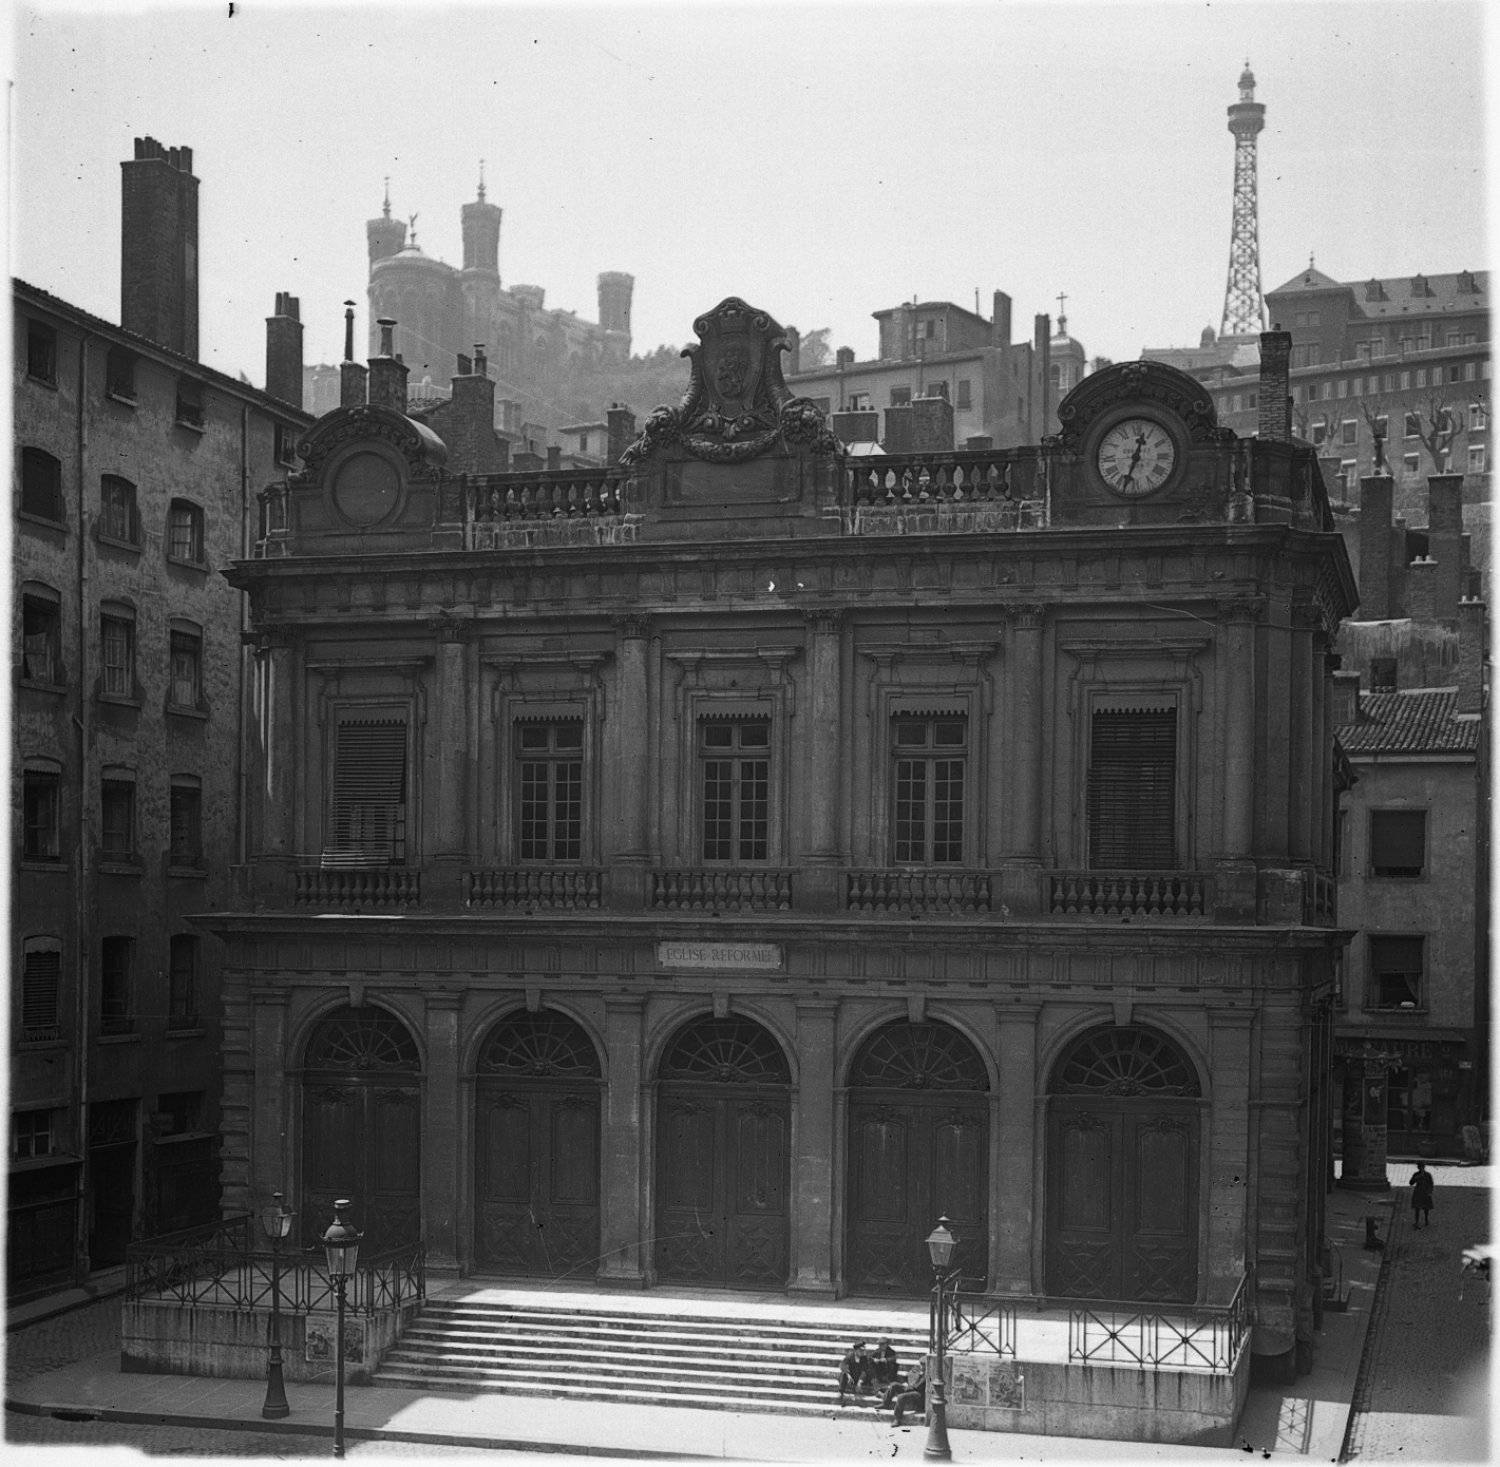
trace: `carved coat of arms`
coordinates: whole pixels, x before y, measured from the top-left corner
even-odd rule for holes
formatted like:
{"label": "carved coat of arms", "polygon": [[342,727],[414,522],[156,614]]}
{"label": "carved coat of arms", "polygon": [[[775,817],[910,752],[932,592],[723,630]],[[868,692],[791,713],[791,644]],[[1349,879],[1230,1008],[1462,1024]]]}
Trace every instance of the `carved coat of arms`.
{"label": "carved coat of arms", "polygon": [[808,398],[794,396],[784,383],[780,355],[789,346],[783,330],[772,317],[731,296],[693,323],[700,342],[682,351],[690,359],[691,381],[679,407],[659,407],[650,415],[639,438],[622,454],[622,464],[638,464],[666,444],[676,443],[695,458],[716,463],[743,462],[783,444],[806,446],[819,453],[836,453],[839,447],[818,407]]}

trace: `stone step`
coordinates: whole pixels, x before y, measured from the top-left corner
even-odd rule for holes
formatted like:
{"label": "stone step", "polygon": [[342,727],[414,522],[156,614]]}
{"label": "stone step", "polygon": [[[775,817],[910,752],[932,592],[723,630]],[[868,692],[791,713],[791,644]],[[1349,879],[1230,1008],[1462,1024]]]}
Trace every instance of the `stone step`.
{"label": "stone step", "polygon": [[782,1320],[692,1313],[687,1307],[662,1313],[464,1300],[431,1300],[375,1371],[376,1384],[436,1390],[478,1390],[553,1397],[793,1414],[870,1410],[875,1397],[853,1398],[841,1407],[837,1397],[837,1368],[852,1339],[890,1339],[905,1369],[927,1349],[925,1328],[893,1326],[887,1318]]}

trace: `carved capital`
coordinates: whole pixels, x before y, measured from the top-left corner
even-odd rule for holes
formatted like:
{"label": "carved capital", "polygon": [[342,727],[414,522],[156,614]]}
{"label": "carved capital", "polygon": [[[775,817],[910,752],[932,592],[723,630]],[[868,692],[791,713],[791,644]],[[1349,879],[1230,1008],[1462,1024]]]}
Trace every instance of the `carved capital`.
{"label": "carved capital", "polygon": [[612,624],[623,639],[630,640],[644,640],[650,637],[651,629],[651,618],[644,612],[629,612],[612,617]]}
{"label": "carved capital", "polygon": [[806,610],[805,615],[808,628],[814,635],[837,636],[841,629],[845,616],[843,609],[831,607],[816,607]]}
{"label": "carved capital", "polygon": [[450,613],[443,613],[429,620],[429,629],[441,644],[462,644],[470,640],[473,632],[472,619],[460,617]]}
{"label": "carved capital", "polygon": [[1045,622],[1047,608],[1044,602],[1011,602],[1004,605],[1003,612],[1018,630],[1036,630],[1041,628]]}
{"label": "carved capital", "polygon": [[1226,598],[1218,602],[1217,613],[1221,620],[1230,623],[1258,623],[1264,620],[1267,612],[1266,598],[1257,596],[1241,596]]}

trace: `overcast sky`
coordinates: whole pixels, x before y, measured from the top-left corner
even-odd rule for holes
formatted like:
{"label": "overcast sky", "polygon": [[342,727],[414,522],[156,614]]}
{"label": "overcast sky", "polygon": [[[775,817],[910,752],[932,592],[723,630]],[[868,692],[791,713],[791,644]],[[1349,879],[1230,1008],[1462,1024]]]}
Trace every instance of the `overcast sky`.
{"label": "overcast sky", "polygon": [[1015,340],[1065,292],[1069,330],[1092,354],[1135,358],[1144,347],[1189,344],[1223,315],[1235,148],[1225,120],[1247,57],[1268,113],[1258,149],[1262,288],[1278,286],[1309,260],[1339,280],[1487,267],[1483,5],[1462,0],[1059,4],[677,4],[299,5],[201,0],[175,6],[21,1],[12,48],[11,272],[109,320],[118,320],[120,167],[137,135],[192,148],[200,186],[201,358],[263,383],[265,321],[279,289],[300,297],[308,363],[342,355],[342,301],[355,298],[363,351],[367,270],[364,222],[378,213],[387,174],[395,214],[413,215],[424,252],[460,264],[460,205],[474,198],[482,158],[490,201],[502,206],[501,281],[545,286],[547,304],[597,319],[596,274],[610,269],[635,275],[634,350],[690,340],[693,317],[733,293],[804,331],[826,326],[862,360],[875,354],[873,311],[919,296],[989,310],[995,288],[1013,296]]}

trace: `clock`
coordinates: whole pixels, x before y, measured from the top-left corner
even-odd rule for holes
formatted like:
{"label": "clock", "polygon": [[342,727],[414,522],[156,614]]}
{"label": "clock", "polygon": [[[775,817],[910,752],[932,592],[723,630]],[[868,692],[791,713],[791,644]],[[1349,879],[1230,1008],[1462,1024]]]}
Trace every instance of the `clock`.
{"label": "clock", "polygon": [[1149,417],[1131,416],[1114,423],[1099,440],[1095,457],[1097,470],[1107,488],[1123,497],[1134,499],[1152,494],[1164,485],[1177,465],[1178,453],[1175,438],[1161,422]]}

